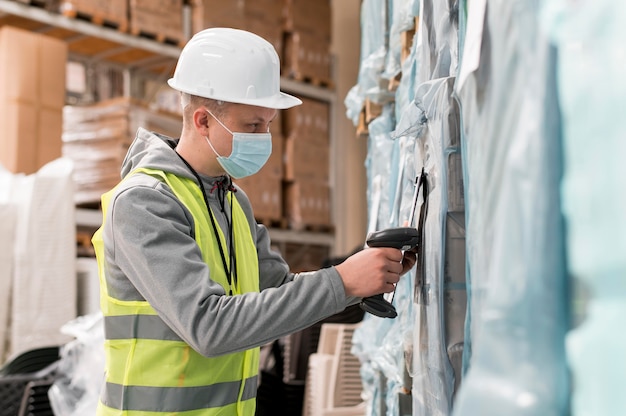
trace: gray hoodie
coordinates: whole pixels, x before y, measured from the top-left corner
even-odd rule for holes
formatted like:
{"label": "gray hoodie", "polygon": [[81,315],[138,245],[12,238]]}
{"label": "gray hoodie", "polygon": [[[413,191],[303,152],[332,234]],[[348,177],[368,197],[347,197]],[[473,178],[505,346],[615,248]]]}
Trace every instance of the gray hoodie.
{"label": "gray hoodie", "polygon": [[[238,187],[235,195],[247,217],[258,254],[260,282],[260,292],[227,297],[222,286],[211,279],[211,271],[202,259],[200,250],[194,238],[194,226],[192,216],[167,185],[145,174],[135,174],[122,183],[111,198],[103,233],[108,292],[116,298],[124,300],[147,300],[165,323],[194,349],[205,356],[215,356],[260,346],[280,337],[307,327],[318,321],[341,311],[356,299],[346,297],[342,281],[337,271],[333,267],[313,272],[292,274],[281,256],[270,249],[270,241],[267,229],[255,221],[250,203],[244,192]],[[176,140],[152,133],[140,128],[123,163],[122,178],[138,167],[158,169],[193,179],[194,175],[174,151]],[[230,214],[227,200],[220,203],[222,187],[212,188],[221,181],[231,182],[229,177],[201,177],[212,210],[224,236],[228,236],[226,219]]]}

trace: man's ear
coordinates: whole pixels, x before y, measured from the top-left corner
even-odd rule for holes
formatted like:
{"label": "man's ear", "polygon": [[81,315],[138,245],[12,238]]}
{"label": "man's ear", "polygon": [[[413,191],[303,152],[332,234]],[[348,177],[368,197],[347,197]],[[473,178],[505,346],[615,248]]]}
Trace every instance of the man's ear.
{"label": "man's ear", "polygon": [[194,126],[199,133],[203,136],[207,136],[209,127],[209,119],[207,111],[200,107],[193,111],[193,122]]}

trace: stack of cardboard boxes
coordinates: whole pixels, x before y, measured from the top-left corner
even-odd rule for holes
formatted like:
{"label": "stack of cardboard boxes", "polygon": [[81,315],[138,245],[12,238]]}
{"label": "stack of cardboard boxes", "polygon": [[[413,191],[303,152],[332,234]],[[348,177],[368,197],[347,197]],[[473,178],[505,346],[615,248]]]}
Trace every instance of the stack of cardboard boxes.
{"label": "stack of cardboard boxes", "polygon": [[79,205],[98,205],[101,195],[111,189],[119,182],[122,162],[139,126],[172,137],[179,137],[182,127],[182,122],[179,117],[155,112],[136,102],[127,98],[119,98],[101,102],[93,105],[65,106],[63,114],[63,156],[72,159],[75,165],[74,180],[76,184],[75,203]]}
{"label": "stack of cardboard boxes", "polygon": [[257,34],[272,43],[280,55],[282,48],[282,28],[284,0],[237,0],[233,1],[213,0],[192,0],[192,32],[195,33],[203,29],[211,27],[229,27],[247,30]]}
{"label": "stack of cardboard boxes", "polygon": [[330,190],[329,186],[330,158],[330,147],[329,138],[330,134],[329,109],[329,104],[315,100],[303,98],[303,104],[285,111],[285,135],[284,158],[285,198],[285,214],[291,228],[299,229],[312,226],[320,229],[331,225],[330,210]]}
{"label": "stack of cardboard boxes", "polygon": [[0,164],[12,173],[32,174],[47,163],[61,156],[62,113],[65,100],[65,83],[67,47],[64,42],[42,35],[11,27],[0,27],[0,106]]}
{"label": "stack of cardboard boxes", "polygon": [[182,45],[186,42],[183,25],[183,0],[130,0],[129,5],[129,11],[130,31],[134,34],[143,34],[154,38],[159,41]]}
{"label": "stack of cardboard boxes", "polygon": [[285,19],[284,23],[285,33],[284,56],[282,68],[283,75],[303,81],[310,82],[317,85],[332,86],[330,43],[331,39],[331,15],[330,2],[326,0],[322,1],[298,0],[285,0]]}

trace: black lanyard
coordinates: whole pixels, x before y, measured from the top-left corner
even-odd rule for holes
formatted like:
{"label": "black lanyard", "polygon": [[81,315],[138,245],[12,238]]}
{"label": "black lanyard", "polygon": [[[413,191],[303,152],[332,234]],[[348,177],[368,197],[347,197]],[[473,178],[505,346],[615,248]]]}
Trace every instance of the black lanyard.
{"label": "black lanyard", "polygon": [[224,268],[229,286],[229,295],[232,295],[232,282],[234,281],[235,287],[237,284],[237,272],[234,246],[233,223],[233,215],[232,200],[233,196],[231,194],[230,209],[230,214],[231,218],[229,223],[228,217],[226,215],[226,221],[228,225],[229,235],[229,249],[230,269],[228,266],[222,245],[215,219],[209,204],[208,196],[207,195],[201,179],[199,175],[193,167],[177,152],[176,153],[189,169],[196,179],[203,196],[215,236],[217,240],[222,263]]}

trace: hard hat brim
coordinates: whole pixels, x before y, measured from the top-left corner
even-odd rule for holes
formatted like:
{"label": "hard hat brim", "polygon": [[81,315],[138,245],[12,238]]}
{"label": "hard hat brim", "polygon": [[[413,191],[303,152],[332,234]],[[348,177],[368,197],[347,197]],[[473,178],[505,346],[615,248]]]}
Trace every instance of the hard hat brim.
{"label": "hard hat brim", "polygon": [[211,96],[199,95],[197,91],[193,91],[178,85],[177,84],[175,78],[170,78],[167,82],[170,87],[181,92],[216,100],[220,100],[226,102],[242,104],[255,106],[274,109],[287,109],[302,104],[302,101],[298,98],[287,93],[281,92],[269,97],[253,98],[243,98],[233,99],[233,97],[222,97],[217,95]]}

